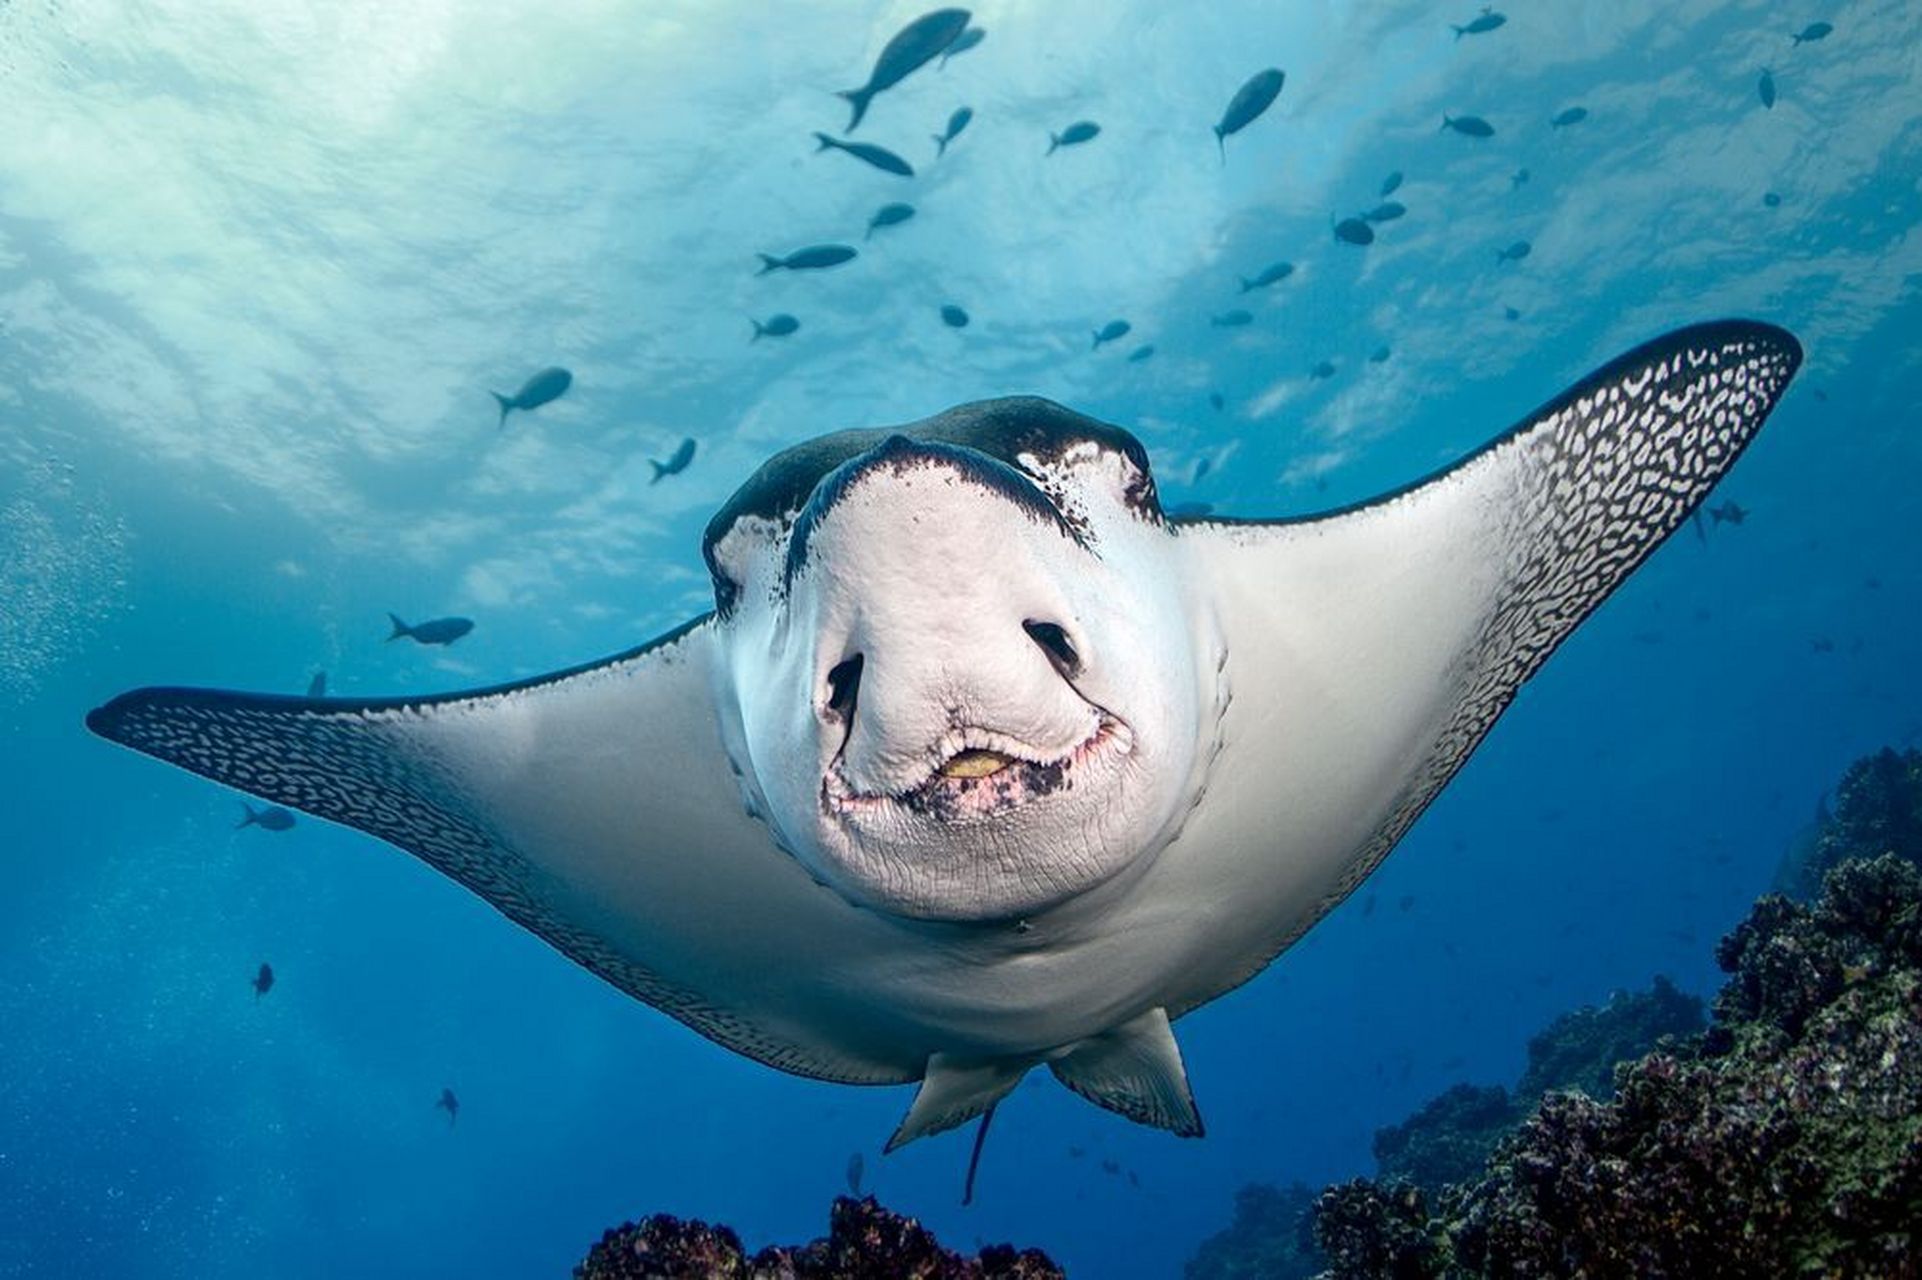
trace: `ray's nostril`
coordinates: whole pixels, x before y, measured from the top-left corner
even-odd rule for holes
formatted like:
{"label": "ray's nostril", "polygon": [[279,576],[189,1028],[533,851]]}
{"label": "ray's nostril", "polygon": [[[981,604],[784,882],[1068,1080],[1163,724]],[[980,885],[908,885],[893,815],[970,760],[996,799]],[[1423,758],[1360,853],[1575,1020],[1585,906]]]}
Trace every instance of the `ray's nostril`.
{"label": "ray's nostril", "polygon": [[1079,658],[1064,629],[1057,624],[1043,621],[1029,620],[1023,623],[1024,630],[1045,653],[1064,675],[1073,675],[1079,669]]}
{"label": "ray's nostril", "polygon": [[850,719],[856,705],[861,674],[864,664],[864,655],[855,654],[835,666],[827,675],[828,694],[827,711],[845,720]]}

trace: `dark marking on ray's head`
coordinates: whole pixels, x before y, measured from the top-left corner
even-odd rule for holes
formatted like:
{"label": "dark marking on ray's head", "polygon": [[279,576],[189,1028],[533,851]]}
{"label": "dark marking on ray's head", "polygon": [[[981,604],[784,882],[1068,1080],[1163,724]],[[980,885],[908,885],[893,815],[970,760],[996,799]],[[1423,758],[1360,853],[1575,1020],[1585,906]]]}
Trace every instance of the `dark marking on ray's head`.
{"label": "dark marking on ray's head", "polygon": [[1126,458],[1134,472],[1123,502],[1140,518],[1159,522],[1161,515],[1147,452],[1133,434],[1040,397],[1019,396],[967,403],[922,420],[893,428],[843,430],[804,441],[770,458],[732,495],[707,524],[702,551],[713,581],[718,614],[725,618],[738,600],[741,584],[719,559],[718,546],[741,519],[756,518],[776,523],[797,520],[824,479],[838,467],[896,435],[913,442],[954,445],[994,459],[1019,472],[1021,456],[1030,454],[1045,464],[1058,460],[1074,447],[1088,442]]}
{"label": "dark marking on ray's head", "polygon": [[1011,504],[1038,523],[1048,525],[1083,548],[1088,545],[1086,531],[1075,524],[1018,468],[989,454],[962,445],[930,440],[915,440],[894,432],[874,447],[842,463],[817,483],[790,534],[783,572],[784,591],[807,565],[812,537],[833,511],[861,481],[881,471],[899,477],[932,470],[948,470],[964,483]]}

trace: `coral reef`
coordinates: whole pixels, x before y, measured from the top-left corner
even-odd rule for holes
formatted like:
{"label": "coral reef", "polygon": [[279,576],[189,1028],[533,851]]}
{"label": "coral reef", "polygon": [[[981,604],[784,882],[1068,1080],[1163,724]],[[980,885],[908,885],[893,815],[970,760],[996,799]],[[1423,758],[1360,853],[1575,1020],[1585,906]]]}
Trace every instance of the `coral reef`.
{"label": "coral reef", "polygon": [[1327,1275],[1385,1277],[1407,1280],[1444,1274],[1439,1268],[1442,1255],[1420,1188],[1406,1182],[1378,1183],[1365,1178],[1324,1190],[1315,1207],[1315,1234],[1332,1266]]}
{"label": "coral reef", "polygon": [[1792,897],[1807,898],[1818,892],[1828,871],[1850,859],[1870,859],[1888,853],[1922,866],[1922,752],[1914,749],[1899,753],[1887,748],[1850,766],[1837,788],[1832,811],[1825,803],[1812,826],[1792,846],[1776,878],[1776,889]]}
{"label": "coral reef", "polygon": [[918,1280],[1060,1280],[1063,1271],[1039,1250],[1018,1250],[1006,1245],[989,1246],[970,1259],[945,1248],[919,1222],[882,1208],[874,1198],[838,1197],[831,1210],[830,1235],[802,1247],[770,1246],[749,1258],[732,1229],[658,1214],[608,1231],[573,1272],[576,1280],[804,1280],[889,1280],[904,1276]]}
{"label": "coral reef", "polygon": [[1657,975],[1647,993],[1615,993],[1604,1006],[1583,1008],[1560,1016],[1528,1044],[1528,1065],[1514,1093],[1518,1103],[1527,1108],[1551,1090],[1576,1089],[1599,1101],[1614,1095],[1617,1064],[1636,1059],[1656,1048],[1666,1038],[1683,1038],[1701,1031],[1705,1022],[1701,1000],[1678,990],[1668,978]]}
{"label": "coral reef", "polygon": [[1434,1099],[1403,1123],[1379,1130],[1374,1142],[1378,1179],[1405,1180],[1432,1191],[1478,1175],[1497,1143],[1522,1121],[1545,1092],[1574,1088],[1599,1101],[1613,1096],[1616,1065],[1645,1054],[1667,1039],[1692,1035],[1703,1027],[1702,1001],[1679,991],[1667,978],[1658,976],[1647,993],[1615,993],[1604,1006],[1587,1007],[1562,1015],[1528,1042],[1528,1065],[1512,1096],[1500,1086],[1456,1085]]}
{"label": "coral reef", "polygon": [[1373,1145],[1379,1179],[1404,1181],[1433,1189],[1474,1176],[1481,1171],[1489,1154],[1520,1118],[1520,1109],[1501,1085],[1483,1086],[1461,1083],[1434,1098],[1404,1122],[1377,1131]]}
{"label": "coral reef", "polygon": [[1322,1272],[1326,1262],[1314,1236],[1313,1210],[1317,1195],[1304,1184],[1296,1183],[1282,1189],[1268,1184],[1247,1184],[1237,1191],[1233,1223],[1205,1242],[1184,1269],[1187,1280],[1308,1280]]}
{"label": "coral reef", "polygon": [[1357,1182],[1325,1192],[1318,1205],[1318,1232],[1336,1276],[1763,1275],[1920,1275],[1916,1225],[1922,1222],[1922,871],[1889,853],[1872,861],[1846,862],[1829,872],[1820,902],[1809,907],[1772,894],[1722,943],[1717,959],[1731,977],[1716,1001],[1714,1026],[1697,1040],[1650,1054],[1620,1072],[1613,1101],[1552,1092],[1496,1154],[1484,1179],[1444,1189],[1432,1208],[1412,1185]]}

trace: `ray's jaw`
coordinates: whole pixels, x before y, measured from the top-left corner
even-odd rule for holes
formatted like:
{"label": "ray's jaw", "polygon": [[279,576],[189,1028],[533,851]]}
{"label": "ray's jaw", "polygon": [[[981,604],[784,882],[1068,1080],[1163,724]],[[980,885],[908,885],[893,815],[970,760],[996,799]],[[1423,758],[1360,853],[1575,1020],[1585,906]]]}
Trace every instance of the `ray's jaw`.
{"label": "ray's jaw", "polygon": [[1067,790],[1133,752],[1134,732],[1123,720],[1104,709],[1091,706],[1092,728],[1088,735],[1065,751],[1048,751],[985,728],[965,727],[952,731],[928,753],[932,762],[919,777],[894,790],[861,791],[848,779],[845,768],[846,737],[830,762],[821,784],[821,806],[824,816],[848,829],[857,838],[875,823],[902,817],[958,826],[992,821],[1026,805]]}
{"label": "ray's jaw", "polygon": [[812,844],[828,883],[860,905],[912,920],[969,923],[1026,920],[1112,879],[1134,861],[1141,847],[1125,835],[1141,801],[1136,734],[1126,720],[1090,703],[1090,731],[1066,750],[1042,750],[980,727],[954,729],[930,749],[925,770],[896,789],[864,792],[851,785],[844,770],[845,738],[825,766],[819,792],[820,822]]}

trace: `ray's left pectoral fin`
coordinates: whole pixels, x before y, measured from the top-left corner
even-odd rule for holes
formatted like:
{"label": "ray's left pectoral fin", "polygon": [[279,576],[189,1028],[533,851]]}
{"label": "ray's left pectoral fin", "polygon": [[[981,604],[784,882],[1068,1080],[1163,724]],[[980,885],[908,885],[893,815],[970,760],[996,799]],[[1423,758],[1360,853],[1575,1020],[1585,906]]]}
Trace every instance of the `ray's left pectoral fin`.
{"label": "ray's left pectoral fin", "polygon": [[[1782,396],[1802,360],[1798,342],[1781,328],[1740,320],[1695,325],[1647,343],[1597,370],[1467,459],[1423,481],[1353,508],[1292,520],[1175,522],[1192,571],[1211,588],[1232,693],[1231,730],[1258,743],[1232,780],[1244,798],[1265,786],[1264,802],[1354,815],[1356,827],[1336,833],[1362,842],[1327,890],[1337,899],[1366,874],[1449,779],[1540,665],[1691,513],[1735,462]],[[1287,792],[1291,779],[1309,791]]]}
{"label": "ray's left pectoral fin", "polygon": [[1181,1055],[1165,1010],[1157,1007],[1106,1033],[1085,1040],[1048,1064],[1056,1077],[1073,1092],[1098,1105],[1141,1124],[1166,1129],[1182,1137],[1201,1137],[1204,1129],[1190,1089]]}

